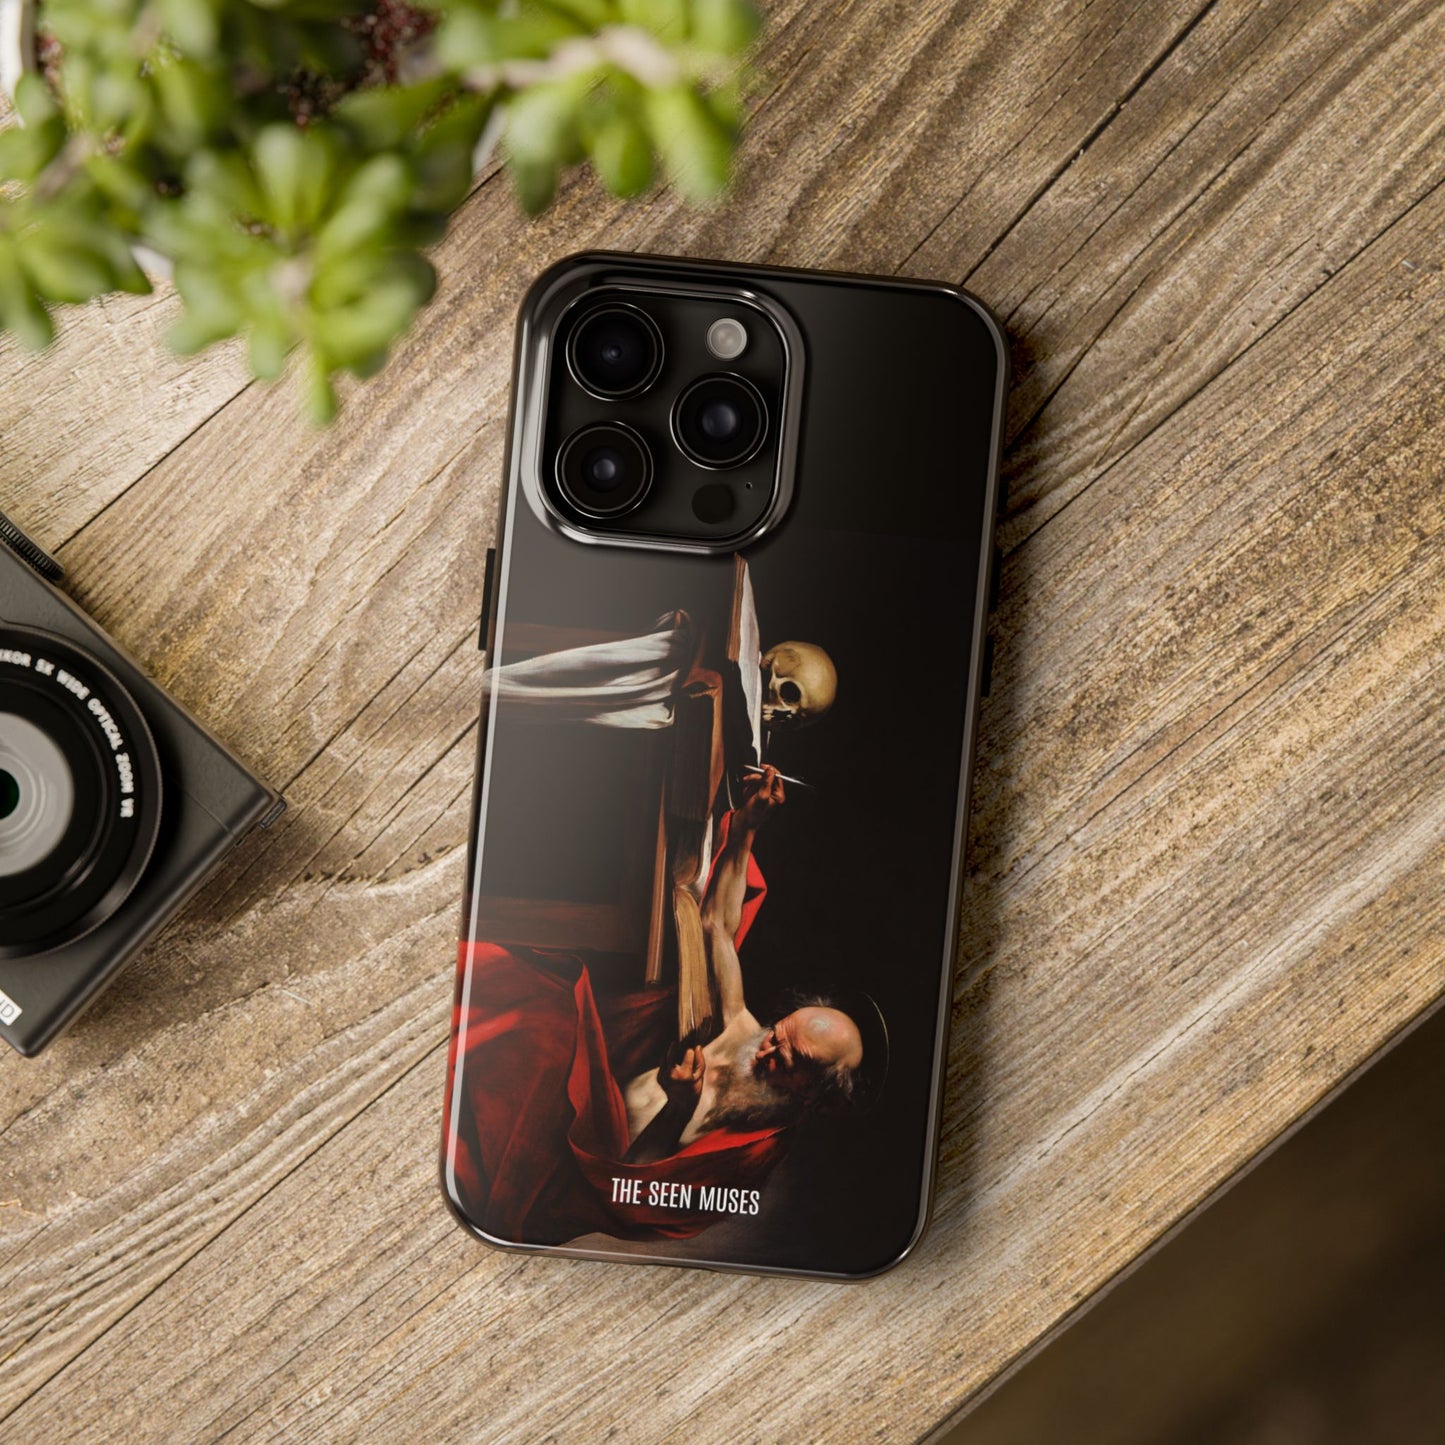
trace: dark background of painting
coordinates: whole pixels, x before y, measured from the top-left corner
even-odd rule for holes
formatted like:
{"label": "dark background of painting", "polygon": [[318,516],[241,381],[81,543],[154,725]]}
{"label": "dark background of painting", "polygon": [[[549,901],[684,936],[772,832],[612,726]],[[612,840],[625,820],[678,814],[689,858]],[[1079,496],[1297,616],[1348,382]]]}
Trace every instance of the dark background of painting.
{"label": "dark background of painting", "polygon": [[[953,935],[946,907],[951,878],[972,588],[957,546],[921,538],[798,530],[781,546],[757,548],[749,558],[763,643],[801,639],[824,645],[840,672],[837,703],[821,722],[771,739],[769,761],[815,786],[792,791],[759,840],[756,856],[768,884],[768,897],[741,953],[749,1006],[766,1022],[787,1011],[794,991],[825,994],[844,1004],[859,990],[875,999],[890,1031],[889,1061],[882,1086],[865,1106],[798,1130],[790,1156],[765,1185],[762,1217],[708,1230],[708,1251],[729,1247],[796,1265],[800,1251],[822,1258],[854,1257],[860,1269],[883,1263],[906,1245],[917,1222],[940,982]],[[544,725],[535,710],[504,709],[498,721],[489,835],[506,840],[486,856],[487,892],[605,898],[617,882],[623,826],[639,826],[626,794],[642,784],[645,752],[667,736],[578,725]],[[630,569],[617,556],[548,540],[569,551],[566,590],[547,566],[519,568],[508,594],[513,618],[639,632],[677,606],[724,629],[732,565],[635,555]],[[641,970],[634,959],[595,959],[591,970],[598,988],[637,987]]]}

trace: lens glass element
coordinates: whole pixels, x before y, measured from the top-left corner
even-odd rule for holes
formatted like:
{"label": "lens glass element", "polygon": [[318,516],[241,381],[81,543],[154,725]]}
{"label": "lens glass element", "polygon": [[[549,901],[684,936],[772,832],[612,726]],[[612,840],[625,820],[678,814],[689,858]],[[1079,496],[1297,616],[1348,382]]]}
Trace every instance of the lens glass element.
{"label": "lens glass element", "polygon": [[36,957],[58,950],[89,933],[117,911],[144,874],[161,826],[163,784],[155,744],[144,716],[127,690],[99,661],[68,640],[49,633],[0,622],[0,960]]}
{"label": "lens glass element", "polygon": [[568,344],[568,360],[574,376],[586,390],[599,397],[611,399],[635,395],[645,390],[656,378],[662,361],[662,340],[655,323],[643,312],[631,306],[615,305],[593,311],[574,328]]}
{"label": "lens glass element", "polygon": [[596,518],[616,517],[635,508],[647,493],[653,475],[652,458],[642,438],[629,428],[616,423],[586,427],[569,437],[557,459],[557,481],[564,497],[579,513]]}
{"label": "lens glass element", "polygon": [[755,454],[767,433],[767,411],[761,396],[750,383],[734,375],[719,375],[702,378],[682,393],[673,412],[673,431],[682,451],[701,466],[722,469],[738,466]]}
{"label": "lens glass element", "polygon": [[71,768],[61,748],[39,728],[21,716],[0,711],[0,878],[31,870],[52,854],[67,832],[74,808],[74,782]]}

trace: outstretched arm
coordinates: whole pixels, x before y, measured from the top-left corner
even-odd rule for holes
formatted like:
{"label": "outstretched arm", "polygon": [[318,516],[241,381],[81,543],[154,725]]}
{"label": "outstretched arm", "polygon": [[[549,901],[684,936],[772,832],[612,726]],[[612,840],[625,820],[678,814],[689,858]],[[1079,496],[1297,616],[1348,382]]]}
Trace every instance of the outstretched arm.
{"label": "outstretched arm", "polygon": [[768,766],[760,777],[753,778],[746,799],[733,815],[726,844],[719,858],[700,912],[714,979],[718,989],[724,1027],[746,1008],[736,940],[741,926],[743,904],[746,892],[748,867],[757,834],[771,812],[785,801],[783,784],[775,769]]}

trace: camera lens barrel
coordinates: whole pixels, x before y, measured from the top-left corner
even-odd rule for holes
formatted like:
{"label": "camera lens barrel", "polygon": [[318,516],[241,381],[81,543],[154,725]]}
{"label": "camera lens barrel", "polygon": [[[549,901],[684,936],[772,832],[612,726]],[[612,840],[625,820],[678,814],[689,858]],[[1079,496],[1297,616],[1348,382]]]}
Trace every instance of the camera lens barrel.
{"label": "camera lens barrel", "polygon": [[155,844],[161,821],[162,781],[156,748],[145,719],[125,688],[100,663],[72,644],[43,631],[0,626],[0,959],[28,958],[49,952],[83,937],[116,911],[142,876]]}
{"label": "camera lens barrel", "polygon": [[631,428],[616,422],[583,427],[565,441],[558,456],[556,468],[558,485],[565,499],[582,515],[599,519],[619,517],[639,505],[651,486],[654,471],[651,454],[643,438]]}
{"label": "camera lens barrel", "polygon": [[677,445],[692,461],[705,468],[721,470],[739,466],[754,456],[766,438],[768,423],[767,408],[758,390],[741,376],[721,374],[701,378],[682,392],[673,411],[672,428]]}
{"label": "camera lens barrel", "polygon": [[626,304],[611,304],[591,311],[574,326],[567,344],[568,365],[580,386],[601,399],[618,399],[638,395],[654,383],[661,369],[663,354],[662,337],[655,322],[644,311]]}

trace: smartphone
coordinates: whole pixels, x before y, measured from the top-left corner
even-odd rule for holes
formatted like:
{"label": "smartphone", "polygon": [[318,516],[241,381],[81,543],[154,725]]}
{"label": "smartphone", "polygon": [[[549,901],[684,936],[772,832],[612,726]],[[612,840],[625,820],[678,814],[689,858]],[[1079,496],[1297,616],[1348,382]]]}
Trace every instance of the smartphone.
{"label": "smartphone", "polygon": [[577,1256],[836,1278],[871,1277],[904,1259],[926,1228],[935,1168],[976,711],[985,681],[985,648],[1007,360],[1002,332],[979,301],[952,285],[642,256],[588,254],[563,260],[534,283],[519,312],[502,517],[488,564],[479,644],[488,651],[445,1109],[442,1172],[445,1196],[464,1226],[494,1246]]}

